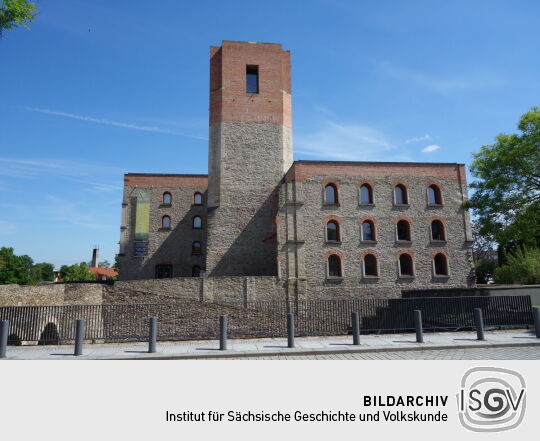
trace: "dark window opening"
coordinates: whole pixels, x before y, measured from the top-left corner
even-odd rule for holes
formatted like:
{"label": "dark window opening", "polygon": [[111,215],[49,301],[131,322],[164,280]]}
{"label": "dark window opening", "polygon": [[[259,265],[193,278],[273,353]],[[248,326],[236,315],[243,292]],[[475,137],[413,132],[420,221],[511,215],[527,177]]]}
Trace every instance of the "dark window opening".
{"label": "dark window opening", "polygon": [[441,253],[438,253],[434,258],[434,263],[435,275],[440,275],[447,276],[448,274],[448,269],[447,260],[445,255]]}
{"label": "dark window opening", "polygon": [[373,199],[372,190],[370,186],[366,184],[365,184],[360,187],[360,203],[363,204],[371,204],[373,203]]}
{"label": "dark window opening", "polygon": [[192,277],[200,277],[201,272],[201,268],[197,265],[192,267]]}
{"label": "dark window opening", "polygon": [[259,93],[259,77],[258,66],[252,66],[248,65],[246,68],[246,93],[257,94]]}
{"label": "dark window opening", "polygon": [[325,201],[323,201],[327,204],[336,204],[338,201],[337,194],[337,190],[334,184],[327,184],[325,188]]}
{"label": "dark window opening", "polygon": [[408,204],[407,191],[405,187],[400,184],[396,186],[394,191],[395,195],[395,204],[399,205],[403,205]]}
{"label": "dark window opening", "polygon": [[330,241],[339,241],[339,226],[336,222],[332,221],[331,221],[327,223],[327,240]]}
{"label": "dark window opening", "polygon": [[408,221],[400,220],[397,224],[397,239],[400,241],[411,241],[410,228]]}
{"label": "dark window opening", "polygon": [[402,254],[399,258],[400,274],[402,276],[413,276],[413,265],[412,258],[410,255],[406,254]]}
{"label": "dark window opening", "polygon": [[369,254],[364,257],[364,275],[367,276],[378,276],[377,264],[377,260],[375,256],[371,254]]}
{"label": "dark window opening", "polygon": [[372,221],[367,220],[362,223],[362,230],[361,232],[363,241],[374,241],[375,239],[375,232],[374,225]]}
{"label": "dark window opening", "polygon": [[167,278],[172,278],[172,274],[173,266],[169,264],[164,264],[160,265],[156,265],[155,270],[155,277],[156,279]]}
{"label": "dark window opening", "polygon": [[442,205],[442,201],[440,189],[435,185],[431,185],[428,189],[428,205]]}
{"label": "dark window opening", "polygon": [[171,218],[168,216],[163,216],[162,219],[162,228],[165,229],[170,229],[171,227]]}
{"label": "dark window opening", "polygon": [[443,223],[438,220],[434,220],[431,224],[431,234],[432,240],[437,240],[444,241],[445,239],[445,235]]}
{"label": "dark window opening", "polygon": [[192,243],[192,254],[202,254],[202,246],[200,242],[197,241]]}
{"label": "dark window opening", "polygon": [[331,255],[328,259],[328,271],[329,277],[340,277],[342,276],[341,267],[341,261],[338,255]]}

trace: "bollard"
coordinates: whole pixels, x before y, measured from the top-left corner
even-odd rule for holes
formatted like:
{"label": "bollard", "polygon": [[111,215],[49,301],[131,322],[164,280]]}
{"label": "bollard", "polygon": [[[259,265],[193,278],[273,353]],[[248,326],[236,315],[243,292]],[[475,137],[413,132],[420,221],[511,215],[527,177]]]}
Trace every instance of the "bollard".
{"label": "bollard", "polygon": [[414,310],[414,318],[416,333],[416,342],[418,343],[422,343],[424,342],[423,335],[423,330],[422,319],[421,310]]}
{"label": "bollard", "polygon": [[156,351],[157,337],[157,321],[158,321],[157,317],[150,317],[149,320],[149,345],[148,352],[151,353],[155,353]]}
{"label": "bollard", "polygon": [[351,315],[352,323],[353,345],[360,345],[360,322],[359,313],[357,312],[352,312]]}
{"label": "bollard", "polygon": [[484,331],[484,326],[482,314],[482,310],[479,308],[475,308],[474,311],[474,317],[475,325],[477,332],[477,339],[480,340],[485,340]]}
{"label": "bollard", "polygon": [[540,308],[538,307],[533,307],[533,315],[535,328],[536,338],[540,338]]}
{"label": "bollard", "polygon": [[227,315],[220,315],[219,319],[220,327],[220,350],[227,350]]}
{"label": "bollard", "polygon": [[288,313],[287,316],[287,324],[288,344],[288,348],[293,348],[295,347],[294,336],[295,332],[294,325],[294,314],[292,313]]}
{"label": "bollard", "polygon": [[85,320],[83,319],[77,319],[76,322],[76,328],[75,345],[74,356],[81,356],[83,353],[83,342],[85,331]]}
{"label": "bollard", "polygon": [[6,358],[7,348],[9,329],[9,321],[7,320],[2,320],[0,323],[0,359],[2,358]]}

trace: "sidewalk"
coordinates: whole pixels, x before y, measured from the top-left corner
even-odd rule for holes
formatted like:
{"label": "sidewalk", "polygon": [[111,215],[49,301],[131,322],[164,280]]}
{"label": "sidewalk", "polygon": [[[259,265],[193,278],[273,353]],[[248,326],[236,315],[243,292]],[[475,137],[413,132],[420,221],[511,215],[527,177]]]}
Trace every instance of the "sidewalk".
{"label": "sidewalk", "polygon": [[287,338],[268,339],[228,339],[228,351],[219,351],[219,341],[214,340],[175,342],[158,342],[156,353],[148,354],[148,343],[96,344],[85,344],[82,356],[73,357],[73,345],[47,346],[8,346],[7,359],[72,360],[87,359],[112,360],[169,359],[192,359],[265,356],[274,355],[299,355],[332,354],[359,352],[377,352],[446,349],[534,346],[540,346],[540,340],[535,337],[533,332],[525,330],[513,330],[511,331],[494,331],[486,332],[486,341],[477,341],[475,332],[439,333],[424,333],[424,343],[416,343],[414,334],[361,335],[361,346],[352,345],[352,336],[318,337],[296,337],[294,349],[287,348]]}

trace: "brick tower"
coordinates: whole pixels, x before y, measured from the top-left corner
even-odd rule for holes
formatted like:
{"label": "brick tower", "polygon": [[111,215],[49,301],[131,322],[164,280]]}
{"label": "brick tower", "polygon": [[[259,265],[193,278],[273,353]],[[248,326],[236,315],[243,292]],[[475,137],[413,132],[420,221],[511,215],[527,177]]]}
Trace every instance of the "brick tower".
{"label": "brick tower", "polygon": [[277,275],[276,223],[276,187],[292,164],[290,65],[290,52],[282,50],[279,44],[222,41],[222,47],[210,47],[210,113],[209,146],[208,223],[207,273],[214,276]]}

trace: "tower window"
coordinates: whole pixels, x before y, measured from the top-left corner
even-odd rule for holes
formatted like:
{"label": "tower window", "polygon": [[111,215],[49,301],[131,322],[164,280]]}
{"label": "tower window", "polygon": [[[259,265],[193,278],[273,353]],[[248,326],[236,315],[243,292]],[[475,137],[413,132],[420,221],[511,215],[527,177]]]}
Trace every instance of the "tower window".
{"label": "tower window", "polygon": [[376,241],[374,224],[371,220],[367,220],[362,223],[361,228],[361,240],[364,241]]}
{"label": "tower window", "polygon": [[194,193],[194,205],[202,205],[202,194],[198,192]]}
{"label": "tower window", "polygon": [[339,256],[335,255],[331,255],[328,259],[328,276],[331,277],[342,277],[341,262],[341,260]]}
{"label": "tower window", "polygon": [[331,221],[327,223],[327,241],[339,241],[340,239],[339,230],[339,226],[336,221]]}
{"label": "tower window", "polygon": [[247,65],[246,68],[246,93],[257,94],[259,93],[259,77],[258,66]]}
{"label": "tower window", "polygon": [[404,205],[408,204],[407,190],[406,189],[404,185],[400,184],[398,184],[394,189],[394,201],[396,205]]}
{"label": "tower window", "polygon": [[397,224],[396,228],[397,232],[397,240],[400,241],[411,241],[410,226],[408,222],[404,220],[400,220]]}
{"label": "tower window", "polygon": [[166,215],[162,217],[162,228],[165,229],[170,229],[171,227],[171,218],[168,216]]}
{"label": "tower window", "polygon": [[155,268],[155,277],[156,279],[167,278],[172,278],[173,274],[173,266],[169,264],[160,265],[156,265]]}
{"label": "tower window", "polygon": [[202,227],[202,218],[198,216],[195,216],[193,219],[193,229],[201,229]]}
{"label": "tower window", "polygon": [[441,253],[439,253],[435,255],[434,260],[434,271],[436,276],[448,276],[448,267],[447,260],[445,255]]}
{"label": "tower window", "polygon": [[414,274],[412,257],[408,254],[401,254],[399,257],[399,273],[401,277],[406,276],[412,277]]}
{"label": "tower window", "polygon": [[373,277],[378,277],[377,258],[372,254],[367,254],[364,258],[364,276]]}
{"label": "tower window", "polygon": [[445,235],[444,226],[442,222],[438,220],[434,220],[431,224],[431,237],[433,241],[444,241],[445,239]]}
{"label": "tower window", "polygon": [[325,198],[324,203],[327,204],[336,204],[338,203],[337,190],[336,186],[333,184],[327,184],[325,188]]}
{"label": "tower window", "polygon": [[359,192],[360,202],[362,204],[373,204],[373,200],[372,187],[367,184],[363,184],[360,188]]}
{"label": "tower window", "polygon": [[200,277],[201,272],[201,268],[198,266],[196,265],[192,267],[192,277]]}
{"label": "tower window", "polygon": [[163,192],[163,197],[162,201],[163,205],[171,205],[172,201],[172,198],[171,193],[167,192],[165,192],[164,194]]}
{"label": "tower window", "polygon": [[430,185],[427,190],[428,198],[428,205],[442,205],[442,201],[441,192],[438,186],[434,185]]}
{"label": "tower window", "polygon": [[200,242],[196,241],[192,243],[192,254],[196,255],[201,254],[202,254],[202,246]]}

